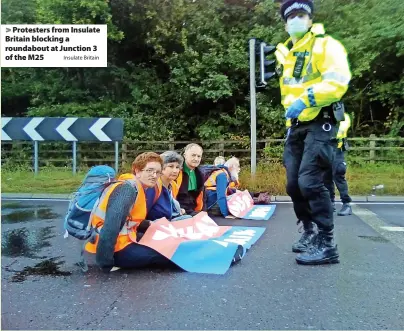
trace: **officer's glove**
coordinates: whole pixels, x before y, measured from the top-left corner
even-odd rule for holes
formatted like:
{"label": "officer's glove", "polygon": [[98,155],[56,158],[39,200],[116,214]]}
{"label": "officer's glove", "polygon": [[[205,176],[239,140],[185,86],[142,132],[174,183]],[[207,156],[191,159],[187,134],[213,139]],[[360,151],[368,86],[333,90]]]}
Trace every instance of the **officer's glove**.
{"label": "officer's glove", "polygon": [[297,99],[287,110],[285,116],[287,118],[293,119],[298,117],[302,111],[306,108],[307,108],[303,101],[301,99]]}

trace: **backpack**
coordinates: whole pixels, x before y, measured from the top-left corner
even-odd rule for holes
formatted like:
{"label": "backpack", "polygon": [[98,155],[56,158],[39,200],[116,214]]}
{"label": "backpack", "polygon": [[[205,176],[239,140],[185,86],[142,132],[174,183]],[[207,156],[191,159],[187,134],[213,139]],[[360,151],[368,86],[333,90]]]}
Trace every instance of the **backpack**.
{"label": "backpack", "polygon": [[73,193],[64,222],[65,233],[64,237],[66,238],[70,235],[81,240],[87,240],[92,234],[93,230],[90,223],[92,210],[98,205],[99,199],[103,191],[111,184],[117,182],[115,178],[116,174],[114,169],[105,165],[91,167],[86,175],[81,185],[77,191]]}
{"label": "backpack", "polygon": [[204,183],[205,183],[212,173],[218,170],[226,170],[228,173],[228,168],[223,165],[217,165],[219,166],[211,165],[203,165],[198,168],[202,174]]}

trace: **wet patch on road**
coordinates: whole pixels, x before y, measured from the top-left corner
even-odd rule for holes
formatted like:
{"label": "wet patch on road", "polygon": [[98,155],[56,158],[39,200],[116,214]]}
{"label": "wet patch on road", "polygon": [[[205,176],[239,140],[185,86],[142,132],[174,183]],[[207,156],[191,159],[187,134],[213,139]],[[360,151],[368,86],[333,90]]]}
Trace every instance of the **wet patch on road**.
{"label": "wet patch on road", "polygon": [[24,203],[18,202],[2,202],[1,207],[2,211],[4,209],[20,209],[39,208],[45,208],[48,206],[44,205],[28,205]]}
{"label": "wet patch on road", "polygon": [[381,236],[358,236],[359,238],[364,239],[365,239],[376,242],[386,243],[390,242],[388,240]]}
{"label": "wet patch on road", "polygon": [[52,228],[54,228],[54,226],[49,227],[34,229],[23,228],[6,231],[2,233],[2,240],[1,245],[2,251],[2,255],[10,257],[17,257],[22,256],[32,258],[41,258],[36,255],[42,248],[51,246],[49,240],[55,236],[52,232]]}
{"label": "wet patch on road", "polygon": [[39,263],[32,267],[26,267],[21,271],[16,271],[11,280],[13,282],[21,282],[25,281],[27,276],[51,276],[55,277],[60,276],[68,276],[72,274],[72,273],[68,271],[64,271],[60,270],[60,266],[64,264],[64,261],[55,261],[61,257],[55,257],[42,261]]}
{"label": "wet patch on road", "polygon": [[[53,219],[57,219],[60,215],[53,212],[51,208],[39,208],[35,207],[35,209],[29,209],[28,210],[26,206],[24,210],[17,210],[10,213],[6,214],[2,212],[2,223],[7,223],[5,224],[33,221]],[[2,210],[3,212],[3,207]]]}

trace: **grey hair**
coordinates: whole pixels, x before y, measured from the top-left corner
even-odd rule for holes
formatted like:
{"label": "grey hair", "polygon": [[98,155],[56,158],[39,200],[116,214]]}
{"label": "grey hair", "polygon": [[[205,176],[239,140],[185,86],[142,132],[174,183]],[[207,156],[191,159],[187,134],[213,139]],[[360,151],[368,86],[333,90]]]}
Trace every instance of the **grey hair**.
{"label": "grey hair", "polygon": [[215,166],[222,165],[226,164],[225,163],[225,158],[223,156],[219,156],[215,158],[214,163]]}
{"label": "grey hair", "polygon": [[195,143],[191,143],[187,145],[184,147],[184,152],[185,152],[192,148],[193,147],[198,147],[202,150],[200,151],[203,151],[203,148],[199,145]]}
{"label": "grey hair", "polygon": [[239,159],[235,157],[231,157],[230,159],[226,161],[224,165],[228,168],[229,168],[234,165],[236,164],[238,165],[240,164]]}
{"label": "grey hair", "polygon": [[183,165],[184,159],[181,155],[174,151],[167,151],[161,154],[160,155],[160,156],[163,162],[163,169],[166,164],[171,163],[177,162],[180,166],[181,168]]}

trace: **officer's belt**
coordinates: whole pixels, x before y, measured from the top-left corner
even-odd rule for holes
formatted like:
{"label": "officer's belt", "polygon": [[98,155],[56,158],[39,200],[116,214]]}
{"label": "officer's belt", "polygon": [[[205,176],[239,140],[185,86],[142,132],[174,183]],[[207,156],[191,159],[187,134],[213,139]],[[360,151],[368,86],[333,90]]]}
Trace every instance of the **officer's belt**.
{"label": "officer's belt", "polygon": [[316,79],[322,76],[320,72],[315,72],[317,73],[310,74],[299,78],[291,77],[284,77],[283,80],[283,84],[286,85],[297,85],[305,83]]}
{"label": "officer's belt", "polygon": [[298,120],[298,118],[291,119],[291,122],[292,126],[295,125],[308,125],[315,122],[324,122],[328,121],[326,119],[327,117],[329,122],[333,122],[331,115],[332,113],[332,106],[326,106],[322,108],[319,113],[314,119],[307,121],[302,121]]}

